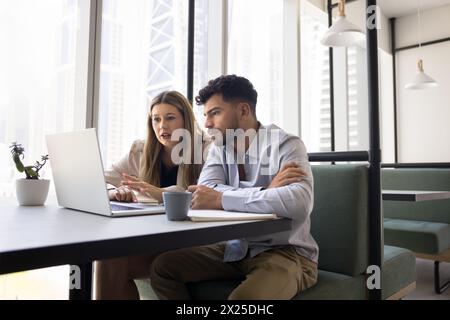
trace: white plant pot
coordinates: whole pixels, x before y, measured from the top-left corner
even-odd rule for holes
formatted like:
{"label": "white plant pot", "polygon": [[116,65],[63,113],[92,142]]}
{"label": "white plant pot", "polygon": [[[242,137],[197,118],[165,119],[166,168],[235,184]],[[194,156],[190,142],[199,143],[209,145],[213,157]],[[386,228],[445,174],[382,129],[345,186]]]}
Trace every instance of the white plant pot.
{"label": "white plant pot", "polygon": [[39,206],[44,205],[49,191],[50,180],[43,179],[39,180],[27,179],[17,179],[16,182],[16,195],[19,205],[26,206]]}

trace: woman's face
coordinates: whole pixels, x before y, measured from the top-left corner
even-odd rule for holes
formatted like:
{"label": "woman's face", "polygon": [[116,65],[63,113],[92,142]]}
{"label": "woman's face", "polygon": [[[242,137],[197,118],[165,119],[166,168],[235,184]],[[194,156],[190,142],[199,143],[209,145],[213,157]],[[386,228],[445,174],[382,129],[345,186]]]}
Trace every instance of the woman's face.
{"label": "woman's face", "polygon": [[154,106],[151,111],[152,125],[155,134],[159,142],[165,147],[171,148],[175,146],[179,141],[171,141],[172,132],[177,129],[184,128],[184,121],[183,116],[179,110],[175,106],[168,104],[162,103]]}

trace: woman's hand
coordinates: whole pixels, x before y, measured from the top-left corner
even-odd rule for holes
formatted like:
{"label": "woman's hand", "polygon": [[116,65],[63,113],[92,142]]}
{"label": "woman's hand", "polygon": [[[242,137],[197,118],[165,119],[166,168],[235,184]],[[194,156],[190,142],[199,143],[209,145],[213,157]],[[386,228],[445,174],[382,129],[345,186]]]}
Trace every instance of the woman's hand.
{"label": "woman's hand", "polygon": [[142,181],[137,178],[124,173],[122,175],[123,178],[121,182],[122,186],[124,186],[148,196],[153,198],[157,200],[157,201],[161,203],[163,201],[162,197],[162,193],[164,189],[156,187],[146,182]]}
{"label": "woman's hand", "polygon": [[121,186],[113,190],[109,190],[108,193],[109,199],[114,201],[127,202],[137,202],[136,196],[130,188],[125,186]]}

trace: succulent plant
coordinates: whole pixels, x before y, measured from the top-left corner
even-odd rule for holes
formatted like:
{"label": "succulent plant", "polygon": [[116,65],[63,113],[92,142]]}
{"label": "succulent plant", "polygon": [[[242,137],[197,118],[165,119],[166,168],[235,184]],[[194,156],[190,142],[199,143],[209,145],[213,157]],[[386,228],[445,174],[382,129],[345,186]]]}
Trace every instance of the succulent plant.
{"label": "succulent plant", "polygon": [[26,166],[21,162],[24,157],[24,151],[25,151],[24,147],[16,142],[13,142],[10,147],[12,156],[17,169],[20,172],[25,172],[26,179],[30,179],[39,180],[39,172],[43,167],[46,163],[50,156],[46,155],[41,157],[42,162],[36,161],[35,165],[30,166]]}

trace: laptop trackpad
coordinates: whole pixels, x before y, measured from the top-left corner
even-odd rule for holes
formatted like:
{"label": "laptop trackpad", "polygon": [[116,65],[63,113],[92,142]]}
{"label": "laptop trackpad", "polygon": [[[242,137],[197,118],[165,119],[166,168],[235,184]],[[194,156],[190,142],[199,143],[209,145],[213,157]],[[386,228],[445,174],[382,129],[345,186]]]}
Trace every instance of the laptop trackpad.
{"label": "laptop trackpad", "polygon": [[126,211],[131,210],[142,209],[139,207],[127,206],[127,205],[111,203],[110,206],[112,211]]}

